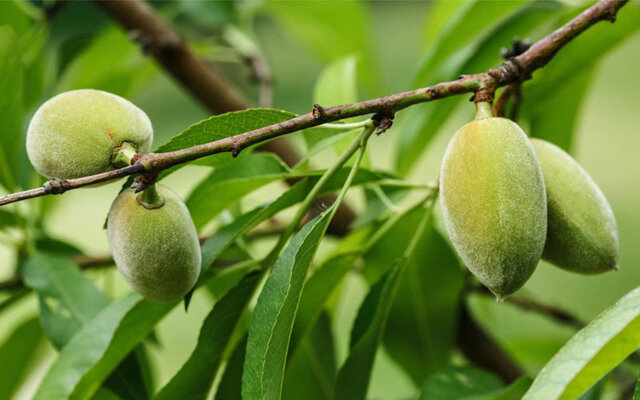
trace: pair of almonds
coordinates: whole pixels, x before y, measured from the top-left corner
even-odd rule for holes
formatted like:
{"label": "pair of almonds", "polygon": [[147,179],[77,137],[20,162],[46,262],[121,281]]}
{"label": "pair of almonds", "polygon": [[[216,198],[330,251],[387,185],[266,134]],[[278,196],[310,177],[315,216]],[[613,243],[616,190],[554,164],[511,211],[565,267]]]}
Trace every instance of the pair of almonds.
{"label": "pair of almonds", "polygon": [[[189,212],[182,200],[171,189],[156,183],[137,195],[132,189],[125,190],[114,200],[108,216],[107,233],[109,244],[116,264],[132,288],[151,300],[160,301],[172,301],[180,299],[193,288],[199,275],[201,256],[197,233]],[[29,126],[27,136],[27,150],[30,161],[37,171],[48,178],[70,179],[105,172],[113,169],[114,152],[125,143],[133,147],[133,152],[149,152],[153,138],[153,131],[150,120],[144,112],[126,99],[103,91],[84,89],[62,93],[45,102],[36,112]]]}
{"label": "pair of almonds", "polygon": [[569,155],[557,146],[540,139],[529,139],[518,125],[508,119],[492,117],[488,103],[479,103],[476,119],[462,127],[452,138],[444,155],[440,179],[441,201],[445,224],[453,245],[469,270],[500,299],[518,290],[531,276],[541,257],[567,270],[587,274],[601,273],[616,268],[618,253],[618,237],[615,217],[604,195],[585,170]]}

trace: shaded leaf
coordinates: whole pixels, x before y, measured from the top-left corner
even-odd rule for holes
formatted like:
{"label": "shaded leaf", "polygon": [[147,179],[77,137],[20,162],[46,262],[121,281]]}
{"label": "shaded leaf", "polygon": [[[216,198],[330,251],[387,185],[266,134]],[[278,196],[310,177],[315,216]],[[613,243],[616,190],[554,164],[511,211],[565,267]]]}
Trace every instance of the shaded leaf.
{"label": "shaded leaf", "polygon": [[[281,394],[287,351],[298,304],[307,272],[333,213],[329,211],[323,213],[308,223],[296,234],[277,260],[258,299],[251,321],[249,332],[242,382],[243,398],[279,399]],[[335,204],[330,210],[335,209]]]}
{"label": "shaded leaf", "polygon": [[263,275],[257,272],[251,273],[244,278],[219,301],[215,305],[204,321],[198,339],[196,347],[187,361],[176,374],[162,389],[155,399],[206,399],[208,394],[234,330]]}
{"label": "shaded leaf", "polygon": [[271,14],[299,40],[303,41],[305,46],[313,51],[327,61],[332,61],[348,55],[355,54],[360,58],[361,77],[369,90],[374,92],[380,89],[376,77],[377,72],[374,68],[377,64],[373,58],[375,53],[372,41],[371,29],[374,25],[371,20],[370,14],[364,2],[359,1],[341,2],[337,1],[327,2],[288,2],[270,1],[265,4],[265,10]]}
{"label": "shaded leaf", "polygon": [[401,271],[401,263],[396,263],[370,290],[360,308],[352,331],[351,338],[350,352],[348,358],[340,368],[335,385],[334,399],[338,400],[347,399],[365,399],[367,392],[375,355],[382,338],[393,298],[397,288],[398,275]]}
{"label": "shaded leaf", "polygon": [[478,396],[502,388],[503,384],[500,378],[491,373],[477,368],[467,367],[447,367],[427,379],[421,389],[420,400],[453,400],[474,399]]}
{"label": "shaded leaf", "polygon": [[118,28],[112,27],[105,30],[92,40],[89,45],[73,57],[58,82],[57,88],[58,92],[76,89],[89,88],[104,90],[127,98],[132,96],[141,86],[157,73],[157,66],[142,54],[139,47],[125,32]]}
{"label": "shaded leaf", "polygon": [[216,400],[242,400],[241,392],[242,382],[242,376],[247,340],[246,334],[244,337],[236,346],[228,361],[215,397]]}
{"label": "shaded leaf", "polygon": [[0,368],[0,399],[11,399],[16,390],[18,389],[26,375],[29,365],[34,358],[38,345],[42,339],[43,333],[37,318],[31,318],[18,326],[9,334],[0,347],[0,359],[6,363],[4,368]]}
{"label": "shaded leaf", "polygon": [[638,382],[637,382],[634,395],[633,400],[640,400],[640,379],[638,379]]}
{"label": "shaded leaf", "polygon": [[25,153],[22,131],[23,103],[23,76],[21,62],[21,53],[18,39],[13,30],[7,26],[0,26],[0,94],[0,116],[0,161],[0,183],[9,191],[14,191],[16,185],[21,174],[22,157]]}
{"label": "shaded leaf", "polygon": [[199,183],[193,190],[186,200],[186,204],[189,209],[194,222],[197,228],[201,228],[220,212],[234,204],[247,194],[260,187],[271,182],[285,178],[288,174],[288,169],[275,155],[264,153],[249,154],[239,159],[230,166],[217,169]]}
{"label": "shaded leaf", "polygon": [[539,399],[569,399],[576,398],[622,361],[640,346],[640,287],[631,291],[598,316],[586,327],[580,331],[564,345],[540,372],[524,397],[528,400]]}
{"label": "shaded leaf", "polygon": [[[449,39],[447,35],[455,35],[461,29],[466,32],[467,28],[481,22],[486,28],[470,42],[461,41],[459,48],[448,57],[441,57],[439,48],[428,55],[414,84],[417,87],[455,79],[461,74],[480,72],[499,65],[501,61],[500,49],[511,45],[513,37],[521,37],[540,36],[539,27],[548,24],[549,17],[557,13],[566,6],[558,2],[491,2],[473,1],[458,10],[463,16],[453,18],[449,33],[445,36],[444,47],[449,47],[449,40],[457,43],[458,39]],[[402,133],[396,156],[396,165],[402,174],[406,174],[414,165],[433,137],[444,124],[463,100],[461,95],[409,110],[403,116],[400,125]],[[477,13],[485,15],[485,18],[478,18]],[[495,19],[492,14],[499,16]],[[469,22],[470,18],[476,22]]]}
{"label": "shaded leaf", "polygon": [[0,209],[0,230],[9,227],[13,227],[19,224],[20,219],[18,215],[14,213],[4,210]]}
{"label": "shaded leaf", "polygon": [[[523,86],[524,101],[521,114],[531,121],[532,135],[549,140],[570,151],[576,118],[593,69],[612,49],[640,30],[640,5],[631,1],[620,11],[614,27],[603,23],[594,25],[564,47],[549,64],[534,73],[533,80]],[[575,9],[558,20],[558,24],[564,23],[575,15]]]}
{"label": "shaded leaf", "polygon": [[82,327],[61,351],[58,357],[49,369],[35,395],[35,399],[89,399],[99,388],[101,383],[138,343],[152,330],[156,323],[172,309],[176,303],[155,303],[144,299],[136,293],[131,293],[125,297],[108,305],[93,319]]}
{"label": "shaded leaf", "polygon": [[[384,344],[388,354],[404,369],[417,385],[421,384],[429,375],[446,365],[450,360],[457,321],[457,313],[459,297],[464,284],[463,273],[457,259],[446,242],[437,232],[433,225],[429,225],[418,245],[412,261],[408,262],[400,279],[398,292],[395,297],[389,316],[388,324],[390,328],[385,331]],[[401,244],[405,247],[410,238],[394,237],[390,235],[381,240],[373,251],[377,253],[379,248],[398,254],[403,250],[397,251]],[[409,224],[414,232],[419,216],[417,211],[409,214],[400,224]]]}
{"label": "shaded leaf", "polygon": [[531,378],[523,377],[517,380],[507,387],[503,387],[502,381],[494,375],[486,371],[477,368],[467,367],[448,367],[431,376],[424,384],[421,389],[420,400],[519,400],[531,384]]}
{"label": "shaded leaf", "polygon": [[326,313],[322,313],[309,333],[303,340],[299,349],[288,362],[284,380],[282,399],[296,400],[302,398],[308,400],[318,399],[319,400],[332,398],[336,369],[335,353],[330,321]]}
{"label": "shaded leaf", "polygon": [[55,347],[60,349],[87,323],[93,319],[98,311],[102,310],[109,302],[108,298],[74,265],[70,263],[68,259],[50,254],[36,254],[25,263],[22,271],[25,284],[37,291],[39,301],[41,322],[45,332]]}

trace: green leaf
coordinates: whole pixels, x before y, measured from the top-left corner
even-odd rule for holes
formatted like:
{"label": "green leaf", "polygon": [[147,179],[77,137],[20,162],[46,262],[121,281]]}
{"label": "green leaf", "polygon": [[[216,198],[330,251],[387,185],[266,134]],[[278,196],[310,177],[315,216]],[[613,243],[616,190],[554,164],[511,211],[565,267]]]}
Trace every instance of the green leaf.
{"label": "green leaf", "polygon": [[215,305],[203,323],[196,347],[188,360],[168,383],[162,389],[155,398],[159,400],[168,399],[188,399],[193,400],[206,398],[222,361],[223,354],[228,346],[234,330],[263,275],[257,272],[251,273],[244,278],[219,301]]}
{"label": "green leaf", "polygon": [[373,23],[368,9],[364,2],[358,1],[342,2],[338,1],[324,2],[290,2],[270,1],[265,4],[265,10],[274,17],[308,48],[328,62],[356,53],[360,61],[361,76],[368,89],[375,92],[379,90],[380,86],[376,78],[377,74],[374,48],[372,38],[372,31]]}
{"label": "green leaf", "polygon": [[310,400],[331,400],[336,372],[335,352],[330,320],[326,313],[322,313],[309,333],[300,344],[300,348],[288,362],[284,380],[282,398],[293,400],[301,399]]}
{"label": "green leaf", "polygon": [[23,268],[23,273],[25,284],[37,291],[40,309],[40,318],[45,332],[55,347],[60,349],[87,323],[95,317],[96,313],[103,309],[109,302],[108,298],[74,265],[65,258],[48,254],[37,254],[26,262]]}
{"label": "green leaf", "polygon": [[32,24],[32,19],[24,8],[25,4],[19,4],[16,0],[0,1],[0,25],[8,25],[19,35],[23,35],[28,31]]}
{"label": "green leaf", "polygon": [[[558,88],[554,89],[554,95],[546,97],[538,106],[526,111],[530,124],[529,135],[533,137],[539,137],[556,144],[566,150],[570,151],[581,107],[593,75],[594,67],[583,69],[575,74]],[[537,102],[537,99],[527,99],[527,103]]]}
{"label": "green leaf", "polygon": [[108,305],[93,319],[82,327],[61,351],[58,357],[49,369],[35,395],[35,399],[89,399],[99,388],[101,383],[139,342],[150,333],[156,323],[174,307],[177,303],[155,303],[144,299],[136,293],[132,293],[127,296]]}
{"label": "green leaf", "polygon": [[351,269],[360,255],[358,251],[352,253],[340,254],[330,257],[319,266],[314,274],[309,278],[304,287],[299,305],[290,343],[290,351],[294,354],[298,350],[298,346],[311,328],[315,325],[317,318],[320,316],[325,303],[338,285]]}
{"label": "green leaf", "polygon": [[640,380],[639,378],[635,388],[635,392],[634,395],[633,400],[640,400]]}
{"label": "green leaf", "polygon": [[[221,139],[284,121],[295,117],[296,115],[285,111],[270,109],[248,109],[214,116],[190,126],[184,131],[170,139],[167,143],[159,147],[156,152],[167,152],[181,149]],[[230,153],[221,153],[195,161],[194,164],[218,167],[231,165],[234,159]],[[183,164],[164,172],[161,176],[163,177],[183,166]]]}
{"label": "green leaf", "polygon": [[421,400],[454,400],[475,399],[483,394],[494,391],[503,387],[503,383],[498,377],[491,373],[477,368],[467,367],[447,367],[427,379],[422,387],[420,397]]}
{"label": "green leaf", "polygon": [[21,174],[22,159],[25,152],[22,131],[23,105],[23,73],[21,63],[21,53],[18,39],[13,30],[7,26],[0,26],[0,94],[0,116],[0,170],[0,182],[9,192],[14,190]]}
{"label": "green leaf", "polygon": [[349,356],[340,369],[335,386],[334,399],[365,399],[366,397],[374,361],[378,347],[382,341],[395,295],[398,289],[400,279],[406,267],[414,258],[416,249],[428,231],[426,228],[431,218],[433,203],[432,198],[421,208],[422,212],[418,225],[401,256],[396,259],[393,264],[379,280],[374,284],[361,305],[352,330]]}
{"label": "green leaf", "polygon": [[231,1],[210,1],[188,0],[181,0],[181,8],[182,12],[198,25],[208,28],[220,29],[228,25],[236,25],[239,21],[238,3]]}
{"label": "green leaf", "polygon": [[353,103],[358,100],[357,87],[356,70],[357,60],[355,56],[351,55],[335,61],[328,65],[322,72],[316,82],[313,93],[313,102],[322,105],[336,105]]}
{"label": "green leaf", "polygon": [[153,390],[153,385],[150,367],[150,361],[144,345],[141,343],[131,352],[126,357],[111,374],[106,380],[103,385],[103,389],[107,388],[122,399],[129,399],[136,400],[149,398]]}
{"label": "green leaf", "polygon": [[[431,223],[422,237],[417,247],[412,261],[408,262],[400,279],[398,292],[395,297],[388,320],[388,326],[394,328],[385,330],[384,344],[388,354],[404,369],[417,385],[421,384],[430,374],[445,366],[450,360],[457,321],[458,302],[464,283],[463,274],[457,259],[446,242],[437,232]],[[399,237],[387,236],[373,250],[384,249],[392,253],[397,247]],[[406,219],[400,223],[407,223],[415,229],[419,215],[416,211],[408,214]],[[410,238],[406,238],[405,246]]]}
{"label": "green leaf", "polygon": [[[277,199],[263,206],[257,208],[239,217],[233,222],[221,228],[201,246],[203,270],[209,267],[221,253],[225,249],[242,234],[264,220],[274,215],[278,212],[296,204],[302,201],[320,178],[316,177],[310,177],[297,183]],[[330,193],[340,188],[349,173],[349,168],[343,168],[323,186],[321,194]],[[384,178],[384,175],[365,170],[358,170],[352,182],[352,186],[374,182]]]}
{"label": "green leaf", "polygon": [[[511,45],[513,37],[527,37],[533,35],[540,36],[538,32],[541,25],[548,24],[549,17],[566,7],[558,2],[524,2],[469,2],[467,7],[461,7],[459,12],[465,15],[453,19],[451,31],[445,35],[442,42],[444,47],[449,48],[449,42],[458,43],[458,39],[451,39],[448,35],[455,35],[459,29],[470,34],[466,29],[480,22],[488,27],[466,44],[460,42],[461,46],[447,57],[443,57],[434,49],[427,57],[414,85],[418,87],[455,79],[461,74],[472,73],[495,67],[501,63],[500,49]],[[398,125],[402,133],[396,155],[396,164],[400,173],[405,174],[410,171],[433,137],[449,118],[463,99],[459,96],[439,101],[407,111]],[[479,19],[478,15],[487,15]],[[493,14],[499,17],[494,19]]]}
{"label": "green leaf", "polygon": [[530,400],[544,399],[548,400],[576,398],[622,361],[640,346],[640,286],[623,297],[612,306],[603,312],[564,345],[540,372],[523,399]]}
{"label": "green leaf", "polygon": [[242,400],[241,392],[243,368],[245,357],[245,353],[247,341],[247,335],[237,344],[226,365],[225,370],[216,393],[215,400]]}
{"label": "green leaf", "polygon": [[43,333],[37,318],[31,318],[18,326],[10,333],[0,347],[0,359],[7,363],[4,368],[0,368],[0,398],[5,399],[11,399],[13,395],[22,383],[30,364],[33,361],[38,345],[42,341]]}
{"label": "green leaf", "polygon": [[187,199],[186,204],[189,209],[195,225],[198,230],[219,213],[237,202],[246,195],[254,190],[271,182],[283,179],[288,176],[289,169],[274,154],[256,153],[240,158],[229,166],[217,169],[199,183],[193,190]]}
{"label": "green leaf", "polygon": [[157,68],[153,62],[142,54],[138,45],[122,30],[112,26],[101,33],[83,50],[81,54],[74,57],[58,82],[57,92],[85,88],[91,88],[103,90],[129,98],[146,82],[157,73]]}
{"label": "green leaf", "polygon": [[8,227],[13,227],[19,224],[20,218],[17,214],[4,210],[0,209],[0,230],[4,229]]}
{"label": "green leaf", "polygon": [[[534,73],[533,80],[523,86],[524,101],[521,114],[531,122],[532,135],[550,140],[567,150],[571,150],[575,121],[594,68],[612,49],[640,30],[640,5],[631,1],[619,13],[615,25],[601,23],[594,25],[564,47],[549,64]],[[575,15],[576,9],[557,20],[559,25]]]}
{"label": "green leaf", "polygon": [[329,211],[323,213],[308,223],[296,234],[277,260],[258,299],[250,324],[243,378],[242,391],[243,399],[279,399],[281,394],[287,351],[298,304],[307,272],[333,213],[335,203]]}
{"label": "green leaf", "polygon": [[431,376],[424,384],[421,389],[420,400],[519,400],[531,384],[531,379],[527,377],[523,377],[517,380],[507,387],[503,387],[501,380],[493,374],[480,369],[468,367],[448,367]]}
{"label": "green leaf", "polygon": [[398,277],[401,271],[402,263],[396,263],[371,289],[361,306],[354,324],[351,337],[351,348],[349,356],[340,369],[336,381],[334,396],[334,400],[359,399],[365,399],[377,348],[382,340],[393,297],[397,288]]}

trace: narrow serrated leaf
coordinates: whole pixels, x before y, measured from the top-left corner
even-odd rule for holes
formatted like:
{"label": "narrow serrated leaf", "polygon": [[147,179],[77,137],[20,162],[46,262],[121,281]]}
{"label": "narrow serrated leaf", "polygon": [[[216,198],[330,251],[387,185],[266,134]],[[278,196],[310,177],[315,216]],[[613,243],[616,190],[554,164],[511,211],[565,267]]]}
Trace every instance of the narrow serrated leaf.
{"label": "narrow serrated leaf", "polygon": [[174,307],[177,303],[155,303],[144,299],[136,293],[131,293],[125,297],[108,305],[93,319],[83,326],[73,338],[65,346],[47,372],[35,395],[35,399],[89,399],[99,388],[101,384],[134,347],[152,330],[156,323]]}
{"label": "narrow serrated leaf", "polygon": [[183,399],[197,400],[206,398],[222,361],[223,356],[231,338],[234,330],[253,294],[259,282],[262,275],[257,271],[248,275],[244,278],[219,301],[215,305],[204,321],[198,339],[197,345],[187,361],[174,376],[162,389],[154,399],[158,400]]}
{"label": "narrow serrated leaf", "polygon": [[228,361],[227,362],[225,370],[216,393],[215,400],[242,400],[241,392],[243,367],[244,363],[247,340],[246,334],[243,339],[237,344]]}
{"label": "narrow serrated leaf", "polygon": [[289,169],[274,154],[256,153],[240,158],[230,166],[217,169],[204,179],[195,187],[186,200],[186,204],[189,209],[196,228],[200,228],[225,209],[236,203],[247,194],[260,187],[274,181],[283,179],[289,175]]}
{"label": "narrow serrated leaf", "polygon": [[267,280],[259,298],[251,320],[242,382],[242,393],[244,399],[280,399],[286,358],[292,328],[306,274],[333,213],[325,212],[306,224],[293,238],[276,262]]}
{"label": "narrow serrated leaf", "polygon": [[539,373],[528,392],[524,396],[523,400],[536,400],[540,399],[551,400],[576,398],[594,384],[603,376],[621,362],[630,354],[640,347],[640,286],[627,294],[598,316],[586,327],[581,330],[564,345]]}
{"label": "narrow serrated leaf", "polygon": [[36,254],[26,262],[23,268],[23,276],[26,285],[37,291],[40,308],[40,319],[45,332],[55,347],[60,349],[72,338],[81,327],[95,317],[96,313],[103,309],[109,302],[108,298],[74,265],[65,258],[51,254]]}

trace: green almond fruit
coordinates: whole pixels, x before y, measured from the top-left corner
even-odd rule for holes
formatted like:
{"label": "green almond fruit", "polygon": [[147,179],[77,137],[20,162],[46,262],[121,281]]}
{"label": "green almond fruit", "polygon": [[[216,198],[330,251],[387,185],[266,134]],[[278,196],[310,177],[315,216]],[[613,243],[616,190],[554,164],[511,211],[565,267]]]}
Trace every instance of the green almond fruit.
{"label": "green almond fruit", "polygon": [[153,138],[152,124],[146,114],[131,102],[119,96],[99,90],[83,89],[62,93],[45,102],[35,113],[28,128],[27,137],[27,153],[32,164],[39,173],[49,178],[71,179],[108,171],[114,169],[111,160],[113,151],[125,142],[133,146],[133,152],[149,152]]}
{"label": "green almond fruit", "polygon": [[619,244],[617,226],[614,214],[603,193],[587,172],[567,153],[555,145],[540,139],[530,139],[540,162],[546,185],[548,216],[547,240],[544,249],[543,258],[566,270],[587,274],[601,273],[617,268],[618,250]]}
{"label": "green almond fruit", "polygon": [[113,202],[108,216],[107,233],[109,244],[117,267],[134,290],[151,300],[165,302],[179,300],[193,288],[199,276],[201,257],[199,242],[196,230],[187,208],[179,196],[165,186],[157,184],[136,195],[133,189],[124,190]]}
{"label": "green almond fruit", "polygon": [[545,188],[542,173],[535,153],[528,138],[518,125],[508,119],[492,117],[489,104],[479,102],[477,119],[461,127],[450,141],[443,159],[440,181],[441,203],[445,224],[453,245],[469,270],[500,299],[514,292],[524,285],[534,271],[543,251],[547,227],[547,214]]}

